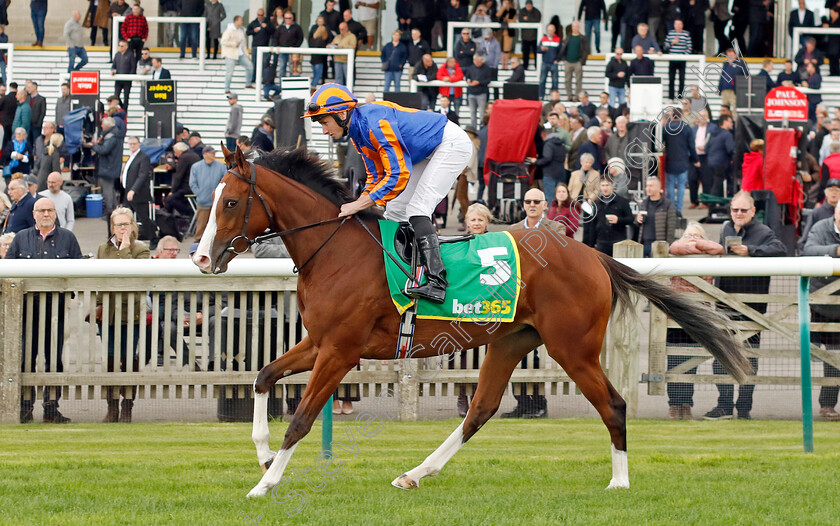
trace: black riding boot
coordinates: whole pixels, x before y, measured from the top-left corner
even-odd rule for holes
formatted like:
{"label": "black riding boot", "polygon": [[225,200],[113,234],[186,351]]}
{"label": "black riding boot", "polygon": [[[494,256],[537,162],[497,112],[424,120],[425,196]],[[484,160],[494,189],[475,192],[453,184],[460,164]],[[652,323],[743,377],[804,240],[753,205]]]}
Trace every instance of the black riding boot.
{"label": "black riding boot", "polygon": [[408,219],[412,226],[420,253],[420,261],[425,268],[426,283],[417,287],[406,288],[406,293],[416,299],[425,299],[440,304],[444,303],[447,285],[446,272],[441,256],[440,247],[438,238],[430,218],[422,216],[415,216]]}

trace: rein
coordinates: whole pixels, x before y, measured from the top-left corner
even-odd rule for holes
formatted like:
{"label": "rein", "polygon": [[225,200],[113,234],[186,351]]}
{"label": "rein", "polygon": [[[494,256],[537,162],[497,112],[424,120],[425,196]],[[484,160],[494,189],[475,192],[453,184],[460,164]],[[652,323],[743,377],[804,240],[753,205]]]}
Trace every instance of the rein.
{"label": "rein", "polygon": [[[293,267],[293,272],[297,273],[311,261],[337,233],[350,217],[336,217],[310,224],[281,231],[277,231],[277,226],[272,213],[265,200],[256,187],[256,167],[255,163],[250,163],[251,177],[248,179],[232,169],[228,169],[228,173],[249,184],[249,193],[242,233],[231,240],[225,251],[240,255],[248,251],[253,245],[267,240],[341,220],[341,222],[331,234],[300,267]],[[270,227],[276,231],[261,235],[251,239],[247,236],[247,227],[250,216],[254,193],[258,197],[269,219]],[[245,248],[237,251],[235,245],[239,240],[243,240],[248,244]]]}

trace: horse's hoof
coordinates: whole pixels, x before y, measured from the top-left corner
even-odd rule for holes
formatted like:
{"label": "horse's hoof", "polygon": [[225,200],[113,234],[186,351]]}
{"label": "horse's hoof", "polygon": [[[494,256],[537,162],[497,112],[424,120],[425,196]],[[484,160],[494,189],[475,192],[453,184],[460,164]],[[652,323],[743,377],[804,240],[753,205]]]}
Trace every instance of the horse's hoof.
{"label": "horse's hoof", "polygon": [[258,484],[247,494],[246,498],[256,498],[265,496],[268,492],[268,488],[263,486],[262,484]]}
{"label": "horse's hoof", "polygon": [[403,474],[395,479],[391,484],[395,487],[400,489],[407,490],[418,489],[419,487],[417,483],[405,474]]}
{"label": "horse's hoof", "polygon": [[629,489],[629,481],[619,481],[613,478],[606,489],[608,490],[613,489]]}

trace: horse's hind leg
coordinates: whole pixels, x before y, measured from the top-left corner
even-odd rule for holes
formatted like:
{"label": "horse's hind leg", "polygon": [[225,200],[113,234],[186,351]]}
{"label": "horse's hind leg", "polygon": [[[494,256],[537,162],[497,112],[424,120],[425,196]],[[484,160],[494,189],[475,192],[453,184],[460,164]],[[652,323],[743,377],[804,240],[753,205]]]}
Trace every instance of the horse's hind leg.
{"label": "horse's hind leg", "polygon": [[487,354],[481,368],[476,391],[465,419],[445,441],[418,466],[395,479],[391,485],[401,489],[416,489],[423,477],[436,475],[443,467],[459,450],[487,421],[497,411],[511,375],[513,371],[525,355],[540,344],[539,335],[530,327],[522,331],[508,335],[488,346]]}
{"label": "horse's hind leg", "polygon": [[569,342],[569,337],[562,334],[562,328],[554,325],[558,329],[542,331],[545,344],[549,355],[557,361],[600,415],[611,436],[612,476],[608,489],[615,488],[629,488],[629,480],[626,443],[626,403],[609,381],[600,366],[599,357],[604,332],[594,329],[573,344]]}
{"label": "horse's hind leg", "polygon": [[252,433],[252,438],[257,450],[258,460],[263,472],[267,471],[275,455],[269,448],[269,442],[270,436],[267,416],[269,391],[276,381],[284,376],[311,370],[317,357],[317,352],[308,336],[287,352],[261,369],[254,384],[254,413]]}

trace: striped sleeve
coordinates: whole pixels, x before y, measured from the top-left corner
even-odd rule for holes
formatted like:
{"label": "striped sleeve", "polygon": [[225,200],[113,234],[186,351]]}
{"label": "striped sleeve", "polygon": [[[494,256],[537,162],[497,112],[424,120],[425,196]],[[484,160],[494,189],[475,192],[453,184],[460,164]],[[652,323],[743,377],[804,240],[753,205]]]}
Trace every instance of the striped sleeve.
{"label": "striped sleeve", "polygon": [[[409,178],[412,165],[410,157],[407,153],[405,144],[397,129],[386,119],[381,119],[370,129],[369,139],[375,150],[364,152],[364,156],[370,160],[377,173],[383,175],[378,179],[369,176],[368,181],[369,183],[364,192],[378,205],[383,205],[396,197],[404,190]],[[366,159],[366,166],[371,167]]]}

